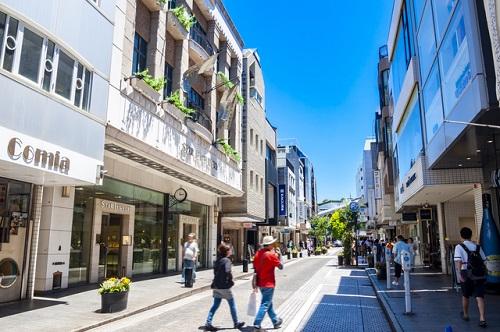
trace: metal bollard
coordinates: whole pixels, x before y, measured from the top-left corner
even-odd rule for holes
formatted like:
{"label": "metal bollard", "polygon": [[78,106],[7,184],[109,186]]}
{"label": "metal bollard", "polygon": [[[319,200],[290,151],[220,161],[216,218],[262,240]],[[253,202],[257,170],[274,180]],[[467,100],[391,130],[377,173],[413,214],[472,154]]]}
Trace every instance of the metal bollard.
{"label": "metal bollard", "polygon": [[248,260],[246,259],[245,258],[242,262],[243,271],[244,273],[248,272]]}
{"label": "metal bollard", "polygon": [[387,278],[386,276],[387,284],[387,289],[391,289],[392,288],[391,281],[391,262],[392,254],[391,249],[387,248],[385,248],[385,256],[386,266],[386,270]]}
{"label": "metal bollard", "polygon": [[410,274],[412,266],[411,265],[411,254],[407,251],[403,250],[401,253],[401,258],[402,266],[404,274],[404,279],[405,301],[405,314],[407,315],[412,314],[411,292],[410,281]]}

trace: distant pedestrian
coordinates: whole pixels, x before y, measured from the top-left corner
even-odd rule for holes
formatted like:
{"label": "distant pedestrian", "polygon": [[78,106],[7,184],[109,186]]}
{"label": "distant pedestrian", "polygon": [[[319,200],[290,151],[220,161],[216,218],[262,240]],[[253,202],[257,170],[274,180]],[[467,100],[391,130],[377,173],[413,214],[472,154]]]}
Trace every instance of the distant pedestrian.
{"label": "distant pedestrian", "polygon": [[193,283],[196,279],[196,267],[199,250],[198,245],[196,241],[196,237],[195,233],[190,233],[187,240],[183,246],[183,265],[182,278],[182,282],[184,282],[186,274],[186,269],[192,269],[192,277]]}
{"label": "distant pedestrian", "polygon": [[275,268],[284,269],[278,254],[274,251],[274,243],[277,241],[271,236],[264,236],[262,246],[264,247],[258,251],[256,255],[253,263],[255,271],[252,284],[254,289],[256,292],[260,289],[262,296],[262,300],[254,322],[254,330],[261,331],[261,324],[266,313],[267,313],[272,321],[274,328],[277,329],[281,327],[283,320],[277,316],[274,310],[272,301],[275,287],[276,286],[275,275]]}
{"label": "distant pedestrian", "polygon": [[415,264],[416,248],[416,244],[413,239],[414,238],[410,237],[407,242],[408,246],[409,246],[411,259],[411,265],[413,271]]}
{"label": "distant pedestrian", "polygon": [[399,281],[402,273],[402,269],[401,252],[404,251],[410,252],[409,246],[405,243],[405,239],[402,235],[398,235],[396,244],[394,246],[392,250],[393,255],[394,257],[395,273],[395,277],[393,282],[391,283],[395,286],[399,286]]}
{"label": "distant pedestrian", "polygon": [[461,314],[464,321],[469,321],[469,297],[475,296],[478,306],[480,319],[479,326],[486,327],[487,325],[485,318],[485,304],[484,299],[486,276],[487,273],[485,264],[486,258],[484,253],[480,246],[471,241],[472,235],[472,229],[465,227],[460,230],[460,234],[463,242],[455,247],[454,258],[457,277],[461,285],[462,293],[462,304],[463,310]]}
{"label": "distant pedestrian", "polygon": [[230,246],[222,242],[218,249],[218,258],[214,265],[214,278],[211,287],[213,290],[213,294],[214,302],[208,314],[207,320],[204,329],[207,331],[217,331],[217,328],[212,325],[213,318],[223,299],[227,300],[229,305],[230,310],[235,329],[241,329],[246,323],[238,321],[236,306],[231,289],[234,284],[231,270],[232,266],[231,260],[228,258],[232,255]]}

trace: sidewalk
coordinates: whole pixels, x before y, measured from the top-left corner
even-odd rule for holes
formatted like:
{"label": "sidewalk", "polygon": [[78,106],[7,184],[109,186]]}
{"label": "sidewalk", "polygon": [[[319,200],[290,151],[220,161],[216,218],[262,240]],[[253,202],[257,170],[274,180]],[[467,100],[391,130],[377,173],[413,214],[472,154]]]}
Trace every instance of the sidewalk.
{"label": "sidewalk", "polygon": [[[33,301],[27,300],[0,305],[0,324],[2,330],[25,331],[84,331],[178,300],[209,289],[213,278],[213,269],[197,271],[197,278],[193,288],[186,288],[180,282],[181,274],[170,276],[160,276],[155,278],[133,282],[128,301],[128,308],[121,312],[105,314],[100,314],[100,296],[97,292],[98,285],[94,284],[55,292],[45,297],[35,297]],[[249,279],[253,272],[252,264],[249,264],[249,272],[243,274],[241,265],[233,266],[233,279]],[[290,259],[286,263],[298,260],[299,259]],[[29,321],[29,326],[25,323]]]}
{"label": "sidewalk", "polygon": [[[413,315],[404,315],[405,306],[404,289],[402,285],[387,291],[386,280],[377,280],[374,269],[367,269],[366,272],[375,288],[378,297],[395,331],[444,331],[447,326],[452,326],[453,332],[462,331],[486,331],[478,326],[479,316],[475,299],[471,299],[470,310],[471,321],[467,322],[463,321],[460,316],[461,306],[461,293],[451,288],[451,277],[428,269],[417,269],[411,275],[410,281],[412,290],[412,307]],[[500,304],[500,295],[486,294],[486,317],[489,331],[500,331],[500,315],[498,311]]]}

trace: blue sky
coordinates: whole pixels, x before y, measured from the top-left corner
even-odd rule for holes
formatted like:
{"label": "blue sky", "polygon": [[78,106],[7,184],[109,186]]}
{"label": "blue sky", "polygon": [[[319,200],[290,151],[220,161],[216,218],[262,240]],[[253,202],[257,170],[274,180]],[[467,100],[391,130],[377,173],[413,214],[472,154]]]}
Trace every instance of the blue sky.
{"label": "blue sky", "polygon": [[360,1],[322,0],[309,3],[305,1],[263,0],[224,0],[225,4],[245,43],[245,47],[258,49],[264,71],[266,90],[266,105],[268,118],[278,129],[279,138],[296,138],[302,149],[313,162],[318,184],[318,196],[320,200],[326,198],[333,199],[355,195],[355,178],[356,168],[360,164],[364,139],[374,133],[374,114],[378,107],[377,76],[378,47],[386,43],[393,0],[366,0]]}

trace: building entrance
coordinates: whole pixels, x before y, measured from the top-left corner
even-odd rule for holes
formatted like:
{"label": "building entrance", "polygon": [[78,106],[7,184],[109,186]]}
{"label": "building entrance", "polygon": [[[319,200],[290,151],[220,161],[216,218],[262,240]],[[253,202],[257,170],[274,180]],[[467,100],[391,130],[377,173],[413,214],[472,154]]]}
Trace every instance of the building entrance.
{"label": "building entrance", "polygon": [[[189,216],[185,215],[179,215],[179,237],[180,241],[179,246],[179,256],[177,262],[177,267],[178,271],[182,271],[183,253],[183,246],[185,242],[186,242],[188,238],[188,234],[195,233],[197,240],[200,235],[199,230],[199,218]],[[198,246],[200,247],[199,241]]]}
{"label": "building entrance", "polygon": [[122,236],[122,222],[123,216],[115,214],[102,214],[100,250],[99,261],[99,279],[103,279],[113,277],[120,277],[124,275],[120,268],[122,244],[121,242]]}

